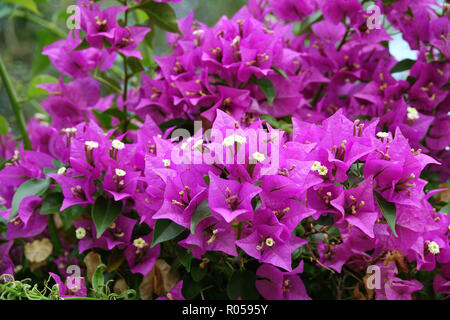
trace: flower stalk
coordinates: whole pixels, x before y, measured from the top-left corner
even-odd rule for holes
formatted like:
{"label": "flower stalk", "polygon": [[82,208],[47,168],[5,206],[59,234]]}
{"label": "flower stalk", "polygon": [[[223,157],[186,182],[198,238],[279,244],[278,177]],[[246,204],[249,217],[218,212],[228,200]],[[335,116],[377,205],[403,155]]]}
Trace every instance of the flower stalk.
{"label": "flower stalk", "polygon": [[10,100],[11,104],[16,120],[17,124],[23,140],[25,150],[30,150],[32,149],[30,140],[27,132],[24,114],[23,113],[15,90],[13,86],[9,75],[3,62],[3,60],[0,56],[0,75],[5,87]]}

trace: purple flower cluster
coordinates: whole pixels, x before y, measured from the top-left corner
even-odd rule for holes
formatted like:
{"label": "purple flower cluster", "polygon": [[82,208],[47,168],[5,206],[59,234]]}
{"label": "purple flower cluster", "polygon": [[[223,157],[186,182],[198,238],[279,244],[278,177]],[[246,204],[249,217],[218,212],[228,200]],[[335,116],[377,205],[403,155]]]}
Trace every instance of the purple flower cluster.
{"label": "purple flower cluster", "polygon": [[[449,22],[430,7],[435,1],[397,1],[388,5],[377,2],[389,21],[419,55],[410,71],[408,81],[395,79],[390,72],[397,63],[385,44],[392,39],[385,29],[369,29],[366,24],[368,16],[358,0],[261,0],[252,0],[231,19],[224,17],[212,28],[193,19],[193,12],[178,22],[180,34],[167,33],[167,41],[173,48],[172,53],[154,58],[158,66],[153,77],[144,71],[136,75],[141,84],[129,88],[128,75],[120,91],[103,96],[101,72],[110,70],[120,55],[125,64],[143,59],[139,48],[150,28],[142,26],[121,26],[116,19],[132,8],[126,6],[101,9],[101,5],[87,0],[78,1],[82,11],[81,30],[70,32],[69,36],[44,48],[44,53],[62,75],[58,83],[40,85],[50,94],[41,104],[52,120],[35,117],[27,124],[34,150],[16,149],[9,137],[0,137],[0,156],[8,160],[0,173],[0,216],[7,221],[5,239],[0,245],[0,273],[12,273],[19,262],[15,239],[31,240],[52,237],[49,222],[54,217],[42,212],[50,196],[61,195],[58,211],[62,217],[75,207],[82,210],[61,242],[65,252],[76,248],[79,255],[93,249],[123,253],[130,274],[148,275],[165,248],[161,243],[154,244],[161,221],[181,230],[176,244],[201,261],[208,252],[219,252],[233,261],[257,263],[255,288],[265,299],[311,299],[299,274],[303,273],[305,256],[317,267],[341,274],[344,268],[363,273],[371,265],[381,270],[380,286],[375,288],[376,299],[409,299],[424,286],[417,280],[403,277],[409,269],[436,271],[433,284],[435,292],[450,294],[450,216],[437,211],[428,200],[443,189],[425,190],[428,181],[420,177],[427,165],[433,165],[444,181],[450,176],[448,146],[450,139],[449,93],[445,88],[449,80],[448,48]],[[178,140],[176,124],[165,131],[161,125],[171,119],[202,122],[202,130]],[[104,227],[94,216],[95,207],[102,200],[119,207],[120,214]],[[86,286],[73,290],[52,272],[61,296],[86,295]],[[45,185],[43,191],[25,195],[17,204],[17,193],[29,180]],[[169,298],[182,298],[182,280],[169,293]],[[97,114],[125,114],[125,120],[115,115],[107,126]],[[322,14],[303,30],[295,30],[318,12]],[[66,256],[54,261],[66,266],[72,261]],[[87,48],[78,49],[85,41]]]}

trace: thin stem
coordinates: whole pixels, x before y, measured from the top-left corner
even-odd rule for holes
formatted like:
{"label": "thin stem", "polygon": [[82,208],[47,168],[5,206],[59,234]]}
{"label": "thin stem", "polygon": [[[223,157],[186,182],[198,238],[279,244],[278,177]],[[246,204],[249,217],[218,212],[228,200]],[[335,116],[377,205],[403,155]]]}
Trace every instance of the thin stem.
{"label": "thin stem", "polygon": [[67,33],[66,33],[60,28],[54,24],[47,21],[33,14],[28,13],[28,12],[18,9],[13,12],[11,16],[14,17],[23,18],[28,19],[28,20],[45,28],[61,38],[65,38],[67,37]]}
{"label": "thin stem", "polygon": [[0,56],[0,75],[4,84],[11,103],[12,108],[14,112],[17,124],[23,140],[25,150],[32,150],[31,144],[26,127],[25,119],[22,110],[18,101],[17,95],[12,84],[9,74],[8,74],[2,59]]}
{"label": "thin stem", "polygon": [[[126,56],[122,55],[124,62],[124,81],[123,102],[124,105],[123,110],[124,115],[123,132],[126,132],[128,127],[127,100],[128,83],[129,79],[128,68],[128,61]],[[129,10],[125,11],[125,26],[127,25],[128,21],[128,11]],[[124,0],[124,4],[126,7],[127,3],[127,0]]]}

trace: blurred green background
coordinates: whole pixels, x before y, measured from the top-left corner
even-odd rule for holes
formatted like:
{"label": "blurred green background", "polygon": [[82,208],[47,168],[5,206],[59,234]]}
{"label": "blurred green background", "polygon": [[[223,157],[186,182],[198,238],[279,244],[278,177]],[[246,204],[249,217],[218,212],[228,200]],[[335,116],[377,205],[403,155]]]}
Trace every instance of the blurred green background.
{"label": "blurred green background", "polygon": [[[66,11],[69,6],[76,4],[77,0],[35,0],[40,15],[9,1],[0,0],[0,54],[4,61],[20,99],[22,100],[25,114],[27,118],[40,109],[39,104],[45,97],[45,91],[33,90],[34,84],[42,75],[49,75],[58,78],[59,74],[51,65],[47,56],[41,55],[42,48],[67,35],[68,31],[66,21],[70,15]],[[210,26],[214,25],[223,14],[231,18],[243,5],[247,4],[247,0],[186,0],[177,4],[171,4],[175,10],[178,18],[185,17],[190,11],[194,9],[195,18]],[[0,112],[8,121],[11,128],[16,133],[15,121],[6,91],[0,79]],[[155,54],[161,54],[170,50],[166,44],[165,33],[156,27],[156,33],[153,41]],[[104,0],[104,6],[121,5],[117,0]],[[25,3],[30,0],[21,0]]]}

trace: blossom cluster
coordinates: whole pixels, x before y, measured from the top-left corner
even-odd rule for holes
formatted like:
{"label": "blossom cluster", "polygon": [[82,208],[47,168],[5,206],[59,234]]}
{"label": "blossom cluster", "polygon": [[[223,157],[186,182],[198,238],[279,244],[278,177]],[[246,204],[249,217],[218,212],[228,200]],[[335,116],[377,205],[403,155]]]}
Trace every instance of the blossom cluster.
{"label": "blossom cluster", "polygon": [[[434,293],[450,294],[450,216],[434,208],[431,199],[444,189],[427,190],[423,173],[434,170],[444,182],[449,177],[450,159],[449,155],[450,127],[448,83],[450,73],[448,60],[449,18],[437,14],[430,1],[376,1],[390,23],[418,54],[406,80],[397,80],[391,73],[397,62],[390,54],[388,43],[392,39],[385,27],[371,29],[366,26],[368,15],[358,0],[252,0],[231,18],[222,17],[213,28],[194,20],[193,12],[178,22],[179,33],[167,32],[167,41],[173,52],[154,58],[157,67],[134,72],[130,64],[140,65],[143,58],[140,46],[152,29],[145,25],[128,25],[128,13],[153,1],[103,8],[99,2],[78,0],[82,13],[81,30],[72,30],[66,39],[57,41],[42,50],[61,74],[59,82],[39,85],[50,94],[41,104],[48,116],[33,116],[28,125],[33,150],[17,147],[10,136],[0,136],[0,156],[7,161],[0,173],[0,214],[6,226],[0,246],[0,274],[19,274],[27,259],[38,269],[53,254],[51,274],[63,296],[86,296],[86,281],[74,289],[63,283],[57,273],[67,278],[66,266],[81,263],[82,257],[92,251],[123,257],[118,266],[131,274],[150,275],[160,258],[170,256],[190,270],[190,266],[169,248],[175,246],[205,269],[217,271],[213,265],[249,270],[255,274],[253,285],[261,297],[268,299],[310,299],[307,280],[302,275],[307,264],[330,273],[350,272],[364,275],[368,267],[376,266],[381,272],[380,286],[365,291],[377,299],[409,299],[424,286],[419,280],[406,276],[411,270],[433,272]],[[56,238],[60,249],[32,262],[25,250],[37,241]],[[182,298],[192,280],[189,275],[164,292],[169,299]],[[123,61],[125,78],[118,86],[103,76]],[[210,252],[219,252],[220,262],[211,261]],[[191,130],[195,120],[203,130]]]}

